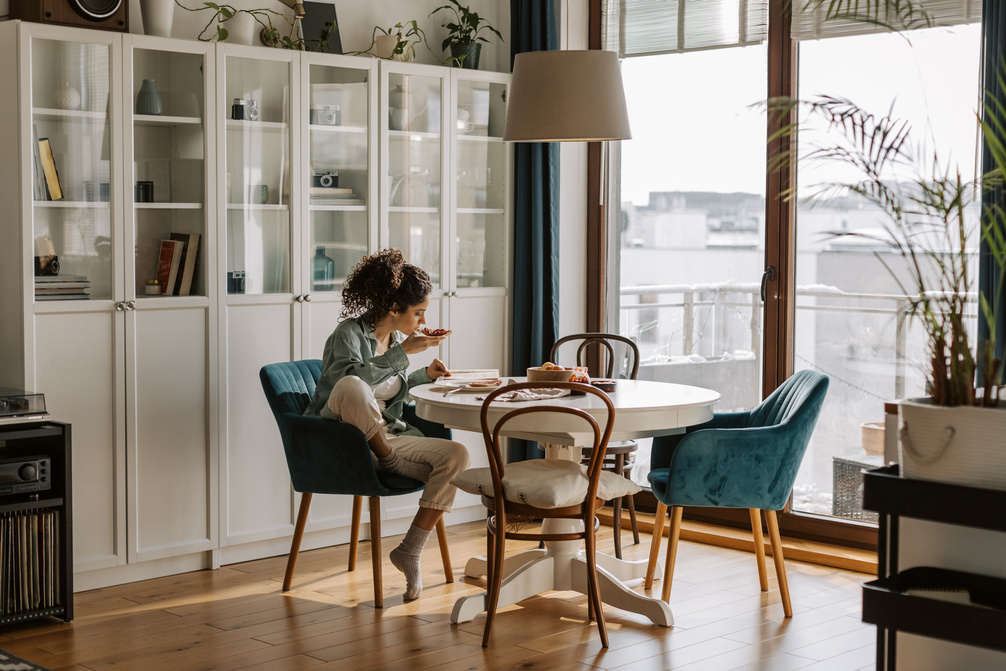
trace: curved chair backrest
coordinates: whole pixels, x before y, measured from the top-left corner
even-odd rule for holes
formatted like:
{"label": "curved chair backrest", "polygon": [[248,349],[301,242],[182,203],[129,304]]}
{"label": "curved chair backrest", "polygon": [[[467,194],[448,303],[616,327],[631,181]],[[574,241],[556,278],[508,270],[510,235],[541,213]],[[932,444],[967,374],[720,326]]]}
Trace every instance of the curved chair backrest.
{"label": "curved chair backrest", "polygon": [[[505,466],[500,445],[500,435],[505,424],[519,416],[536,413],[556,413],[574,415],[585,421],[594,434],[594,440],[589,446],[593,452],[586,472],[590,482],[587,501],[592,501],[596,496],[599,475],[603,467],[604,454],[614,425],[615,411],[612,402],[605,393],[589,385],[569,382],[521,382],[500,387],[486,396],[481,408],[480,421],[489,459],[489,463],[495,493],[503,491],[502,480],[505,470]],[[603,427],[588,413],[581,409],[568,406],[550,405],[547,400],[534,401],[534,405],[517,408],[508,412],[490,426],[488,414],[491,404],[501,395],[515,391],[537,389],[567,389],[595,396],[601,400],[607,410]]]}
{"label": "curved chair backrest", "polygon": [[321,360],[313,359],[264,365],[260,371],[260,381],[279,428],[294,489],[299,492],[368,496],[384,496],[402,494],[423,489],[423,483],[401,476],[376,470],[364,434],[351,425],[342,422],[302,415],[313,395],[321,374]]}
{"label": "curved chair backrest", "polygon": [[777,388],[760,404],[750,412],[748,427],[777,425],[802,419],[812,430],[820,410],[828,384],[828,377],[812,370],[801,370],[786,380]]}
{"label": "curved chair backrest", "polygon": [[[556,363],[562,344],[579,341],[576,352],[576,366],[583,366],[585,361],[590,362],[586,355],[592,349],[600,351],[600,362],[604,371],[604,377],[611,378],[613,375],[623,379],[636,379],[640,361],[640,355],[636,343],[627,337],[616,334],[599,332],[569,334],[557,340],[550,350],[550,360]],[[616,371],[616,361],[619,364]],[[592,372],[595,377],[600,377]]]}

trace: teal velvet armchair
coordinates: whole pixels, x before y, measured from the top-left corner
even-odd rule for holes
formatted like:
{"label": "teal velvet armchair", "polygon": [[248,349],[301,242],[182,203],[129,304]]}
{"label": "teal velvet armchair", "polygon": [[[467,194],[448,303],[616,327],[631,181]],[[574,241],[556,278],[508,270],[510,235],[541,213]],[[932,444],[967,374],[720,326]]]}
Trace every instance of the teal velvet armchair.
{"label": "teal velvet armchair", "polygon": [[[303,412],[312,397],[321,374],[321,360],[307,360],[269,364],[260,369],[260,378],[265,394],[278,425],[294,490],[302,496],[283,585],[284,592],[290,589],[313,493],[354,496],[349,563],[349,570],[355,570],[363,496],[369,499],[375,607],[382,608],[380,497],[407,494],[421,490],[424,486],[422,482],[394,474],[377,471],[363,433],[351,425],[332,420],[304,416]],[[451,438],[450,430],[415,416],[412,406],[406,406],[404,419],[429,437]],[[436,527],[447,582],[453,582],[453,577],[442,518]]]}
{"label": "teal velvet armchair", "polygon": [[651,469],[648,478],[658,503],[645,586],[651,588],[665,515],[670,508],[671,516],[662,598],[668,602],[684,506],[749,508],[762,592],[768,589],[761,516],[764,509],[785,616],[792,615],[776,512],[785,506],[823,404],[829,381],[825,375],[805,369],[790,377],[756,408],[746,412],[718,413],[707,423],[688,428],[684,434],[654,438],[651,454]]}

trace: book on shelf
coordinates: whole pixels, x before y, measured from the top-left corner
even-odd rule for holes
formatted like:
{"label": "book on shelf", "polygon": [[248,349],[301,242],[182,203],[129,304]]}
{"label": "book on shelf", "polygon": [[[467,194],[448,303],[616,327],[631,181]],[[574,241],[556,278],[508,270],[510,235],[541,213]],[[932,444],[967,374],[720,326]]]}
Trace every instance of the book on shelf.
{"label": "book on shelf", "polygon": [[61,285],[59,286],[35,287],[35,296],[46,295],[84,294],[90,294],[90,287],[86,285],[79,285],[65,286]]}
{"label": "book on shelf", "polygon": [[171,295],[171,291],[168,287],[173,287],[176,279],[181,258],[181,252],[184,247],[184,242],[169,239],[161,240],[158,260],[155,277],[159,282],[162,289],[162,294]]}
{"label": "book on shelf", "polygon": [[81,283],[85,285],[89,285],[89,280],[87,276],[83,275],[55,275],[51,276],[35,276],[34,281],[37,286],[41,285],[46,286],[59,286],[74,283]]}
{"label": "book on shelf", "polygon": [[44,178],[42,170],[41,159],[39,151],[39,141],[37,129],[37,125],[33,124],[33,199],[36,201],[46,200],[47,196],[44,190]]}
{"label": "book on shelf", "polygon": [[315,199],[322,198],[331,198],[335,199],[352,198],[354,197],[354,190],[350,188],[310,187],[310,197]]}
{"label": "book on shelf", "polygon": [[196,267],[197,255],[199,248],[200,233],[172,233],[170,239],[184,243],[179,266],[179,271],[172,291],[173,295],[184,296],[190,295]]}
{"label": "book on shelf", "polygon": [[50,143],[48,138],[41,138],[38,143],[47,192],[50,200],[61,200],[63,197],[56,167]]}
{"label": "book on shelf", "polygon": [[47,301],[80,300],[88,300],[91,295],[84,293],[71,293],[69,294],[36,294],[34,298],[35,301]]}

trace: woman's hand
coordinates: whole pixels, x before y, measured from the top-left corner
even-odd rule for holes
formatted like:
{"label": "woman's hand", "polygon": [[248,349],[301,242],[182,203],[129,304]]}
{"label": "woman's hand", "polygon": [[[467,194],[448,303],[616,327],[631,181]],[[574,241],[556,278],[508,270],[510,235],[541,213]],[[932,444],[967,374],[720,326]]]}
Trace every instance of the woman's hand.
{"label": "woman's hand", "polygon": [[430,380],[437,380],[439,377],[451,374],[446,367],[439,359],[434,359],[432,363],[427,367],[426,372]]}
{"label": "woman's hand", "polygon": [[405,339],[401,344],[405,353],[409,355],[422,352],[432,347],[439,345],[452,332],[448,331],[441,335],[427,335],[420,330],[416,330]]}

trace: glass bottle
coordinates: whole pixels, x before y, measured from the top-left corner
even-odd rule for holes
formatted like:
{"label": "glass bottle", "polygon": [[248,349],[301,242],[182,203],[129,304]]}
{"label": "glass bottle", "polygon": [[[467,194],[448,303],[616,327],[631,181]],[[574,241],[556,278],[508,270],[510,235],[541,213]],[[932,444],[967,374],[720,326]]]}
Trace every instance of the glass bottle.
{"label": "glass bottle", "polygon": [[335,264],[333,260],[325,254],[325,247],[317,247],[315,256],[313,259],[313,282],[315,291],[330,291],[334,290]]}

